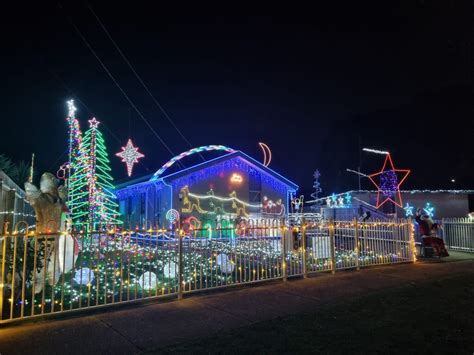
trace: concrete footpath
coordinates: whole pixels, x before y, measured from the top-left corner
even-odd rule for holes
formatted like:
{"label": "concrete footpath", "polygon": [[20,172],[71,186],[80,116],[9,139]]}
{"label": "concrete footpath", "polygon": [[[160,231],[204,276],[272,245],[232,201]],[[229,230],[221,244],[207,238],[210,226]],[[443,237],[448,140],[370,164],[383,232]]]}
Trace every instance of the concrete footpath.
{"label": "concrete footpath", "polygon": [[328,274],[321,274],[305,279],[294,279],[287,282],[278,281],[252,286],[233,288],[188,296],[180,301],[168,301],[158,300],[154,303],[143,305],[132,305],[120,309],[109,308],[87,315],[77,313],[63,319],[48,319],[0,327],[0,354],[48,354],[61,353],[65,354],[94,353],[134,354],[157,350],[163,347],[219,333],[223,331],[274,318],[301,313],[314,312],[330,304],[391,288],[414,287],[427,280],[465,274],[474,275],[474,259],[467,257],[466,260],[421,262],[414,264],[406,264],[368,268],[357,271],[338,272],[334,275]]}

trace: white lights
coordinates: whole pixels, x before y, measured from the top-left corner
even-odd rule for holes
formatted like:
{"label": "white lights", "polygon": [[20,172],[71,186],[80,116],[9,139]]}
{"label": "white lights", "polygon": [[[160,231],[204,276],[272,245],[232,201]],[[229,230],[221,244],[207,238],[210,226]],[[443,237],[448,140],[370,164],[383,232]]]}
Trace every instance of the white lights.
{"label": "white lights", "polygon": [[77,109],[74,104],[74,100],[70,99],[72,100],[67,101],[68,112],[68,116],[69,118],[73,118],[75,117],[75,113],[77,110]]}
{"label": "white lights", "polygon": [[90,127],[91,128],[98,128],[98,126],[100,122],[101,121],[96,120],[96,118],[94,117],[90,120],[88,120]]}
{"label": "white lights", "polygon": [[143,158],[145,155],[139,152],[138,151],[139,147],[134,147],[132,142],[131,139],[129,139],[126,146],[121,148],[123,150],[115,155],[123,159],[121,161],[126,163],[128,176],[132,176],[133,168],[134,164],[138,163],[138,159]]}
{"label": "white lights", "polygon": [[236,201],[246,206],[247,207],[257,208],[261,208],[263,204],[251,204],[241,200],[236,197],[230,197],[226,198],[213,195],[198,195],[190,192],[188,196],[194,197],[200,199],[215,199],[221,201]]}
{"label": "white lights", "polygon": [[384,155],[388,155],[389,153],[388,151],[384,151],[373,149],[367,148],[363,148],[363,151],[372,153]]}

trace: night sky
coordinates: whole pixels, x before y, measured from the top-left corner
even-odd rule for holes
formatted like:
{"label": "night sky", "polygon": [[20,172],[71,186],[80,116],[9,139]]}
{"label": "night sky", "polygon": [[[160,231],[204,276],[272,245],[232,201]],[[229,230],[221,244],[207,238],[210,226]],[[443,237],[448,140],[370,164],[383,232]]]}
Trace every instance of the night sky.
{"label": "night sky", "polygon": [[[90,5],[156,98],[193,146],[223,144],[243,151],[260,160],[263,156],[257,142],[266,142],[274,152],[271,166],[310,193],[314,168],[320,168],[323,194],[357,188],[357,176],[346,172],[346,168],[357,169],[360,157],[363,172],[372,173],[381,168],[383,156],[360,152],[359,146],[391,151],[396,167],[413,169],[403,188],[474,188],[473,59],[473,10],[471,2],[451,1],[429,2],[411,1],[402,6],[347,4],[338,2],[332,7],[281,9],[272,6],[260,11],[255,9],[187,7],[184,2],[176,8],[130,2],[109,4],[91,2]],[[126,168],[115,155],[130,137],[146,156],[135,168],[135,177],[155,171],[172,156],[145,125],[81,39],[68,18],[78,28],[130,98],[175,154],[190,149],[160,111],[114,47],[85,3],[59,4],[53,1],[34,7],[4,8],[2,52],[1,134],[0,151],[15,160],[29,160],[32,152],[36,152],[38,172],[55,171],[66,159],[67,135],[65,100],[74,97],[84,132],[92,114],[101,122],[116,181],[126,180]],[[364,179],[361,188],[373,187]],[[197,161],[191,159],[183,162],[188,166]]]}

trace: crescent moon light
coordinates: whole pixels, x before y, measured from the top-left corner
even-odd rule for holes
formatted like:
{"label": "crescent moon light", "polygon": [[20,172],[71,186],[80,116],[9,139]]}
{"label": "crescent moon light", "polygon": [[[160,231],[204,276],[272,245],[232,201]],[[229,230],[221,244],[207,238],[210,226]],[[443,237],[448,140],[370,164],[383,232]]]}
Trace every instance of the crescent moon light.
{"label": "crescent moon light", "polygon": [[263,164],[264,166],[268,167],[270,163],[272,158],[272,154],[270,149],[269,146],[264,143],[260,142],[259,144],[262,150],[264,155],[264,159]]}

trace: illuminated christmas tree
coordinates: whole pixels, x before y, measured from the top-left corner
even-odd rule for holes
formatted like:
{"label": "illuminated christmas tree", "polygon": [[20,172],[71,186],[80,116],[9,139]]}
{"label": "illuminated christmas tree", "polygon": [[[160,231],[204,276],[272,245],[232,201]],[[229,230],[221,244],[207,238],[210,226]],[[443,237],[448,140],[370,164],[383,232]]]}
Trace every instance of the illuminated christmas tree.
{"label": "illuminated christmas tree", "polygon": [[71,164],[70,170],[72,171],[68,190],[71,195],[68,206],[71,212],[74,226],[86,226],[87,228],[94,229],[107,225],[121,223],[118,219],[118,205],[115,201],[116,198],[112,191],[114,187],[112,183],[113,179],[109,172],[111,171],[110,165],[104,139],[102,134],[98,128],[99,122],[95,118],[89,120],[90,128],[76,144],[69,144],[77,147],[77,154],[72,153]]}
{"label": "illuminated christmas tree", "polygon": [[83,148],[82,141],[82,134],[78,120],[75,115],[76,109],[74,105],[74,100],[67,101],[68,109],[68,115],[67,120],[69,128],[69,134],[68,151],[69,151],[67,167],[68,175],[64,177],[67,178],[67,205],[73,219],[73,223],[78,224],[86,221],[87,211],[87,184],[88,162],[88,157]]}
{"label": "illuminated christmas tree", "polygon": [[[315,192],[311,193],[311,197],[316,200],[318,200],[319,196],[319,195],[322,191],[322,188],[321,190],[319,179],[321,175],[319,171],[320,170],[316,170],[313,175],[314,179],[313,187]],[[320,203],[316,203],[311,206],[312,211],[313,210],[317,210],[319,207]]]}
{"label": "illuminated christmas tree", "polygon": [[89,120],[90,128],[84,135],[83,144],[84,151],[87,152],[88,160],[86,167],[87,175],[87,206],[88,212],[87,219],[87,223],[90,228],[94,228],[111,224],[117,224],[121,223],[118,219],[118,205],[115,201],[116,198],[112,191],[114,188],[113,183],[113,178],[109,173],[111,170],[104,139],[101,132],[98,129],[99,122],[95,118]]}

